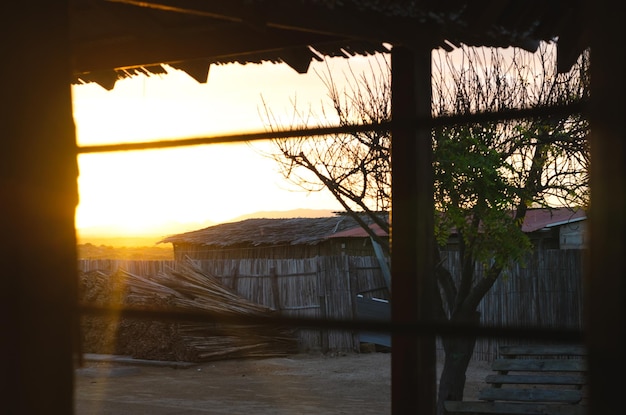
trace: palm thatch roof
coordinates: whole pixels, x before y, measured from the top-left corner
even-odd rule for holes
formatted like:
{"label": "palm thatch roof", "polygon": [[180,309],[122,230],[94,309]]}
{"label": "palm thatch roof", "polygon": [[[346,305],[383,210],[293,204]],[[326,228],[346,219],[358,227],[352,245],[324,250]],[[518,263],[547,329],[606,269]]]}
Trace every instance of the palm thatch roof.
{"label": "palm thatch roof", "polygon": [[558,38],[559,68],[568,69],[587,45],[581,1],[549,0],[449,0],[437,1],[383,0],[204,0],[72,0],[70,10],[71,34],[75,83],[96,82],[106,88],[112,88],[117,80],[142,73],[157,74],[165,72],[164,63],[183,70],[200,82],[206,82],[210,64],[234,63],[284,62],[299,72],[306,72],[311,61],[333,56],[346,57],[389,51],[390,45],[400,45],[452,49],[462,45],[475,46],[508,47],[512,46],[534,51],[541,41],[552,41]]}
{"label": "palm thatch roof", "polygon": [[[170,236],[163,239],[158,243],[187,244],[224,247],[239,245],[253,246],[270,245],[315,245],[339,233],[350,229],[359,228],[359,224],[351,217],[345,214],[338,214],[331,217],[309,218],[253,218],[237,222],[225,223],[198,230]],[[368,223],[372,223],[365,215],[362,219]]]}

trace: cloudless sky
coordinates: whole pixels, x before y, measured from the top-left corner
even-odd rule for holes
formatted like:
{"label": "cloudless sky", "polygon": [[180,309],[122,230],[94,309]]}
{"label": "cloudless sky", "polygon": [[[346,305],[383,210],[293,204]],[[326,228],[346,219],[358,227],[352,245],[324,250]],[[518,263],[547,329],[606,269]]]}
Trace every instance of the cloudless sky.
{"label": "cloudless sky", "polygon": [[[208,222],[222,222],[250,212],[304,208],[342,210],[340,206],[327,191],[307,194],[290,185],[277,171],[276,163],[244,144],[183,147],[175,149],[89,154],[79,156],[79,189],[80,201],[76,214],[76,225],[80,234],[101,234],[164,235],[208,226]],[[139,76],[117,82],[113,90],[107,91],[96,84],[73,86],[74,117],[79,145],[124,142],[264,131],[261,95],[275,114],[284,115],[287,122],[293,110],[292,100],[295,96],[300,104],[309,103],[318,110],[326,99],[327,91],[314,71],[325,71],[325,63],[313,63],[308,74],[300,74],[285,64],[238,64],[211,66],[207,84],[200,84],[183,72],[168,67],[168,75]],[[329,61],[330,69],[341,75],[336,78],[340,83],[349,60],[336,58]],[[357,70],[366,66],[366,58],[352,58],[349,65]]]}

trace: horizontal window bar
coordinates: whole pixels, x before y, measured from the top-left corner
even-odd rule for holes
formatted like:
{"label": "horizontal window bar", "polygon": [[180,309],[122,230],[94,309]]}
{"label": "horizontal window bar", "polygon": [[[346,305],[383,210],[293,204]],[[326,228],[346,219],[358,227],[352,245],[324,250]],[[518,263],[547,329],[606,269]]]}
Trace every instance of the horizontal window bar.
{"label": "horizontal window bar", "polygon": [[342,126],[308,128],[215,136],[209,137],[198,137],[175,139],[168,139],[146,142],[110,144],[79,146],[77,150],[79,154],[144,150],[215,144],[239,143],[273,139],[282,139],[307,136],[323,136],[335,134],[347,134],[370,131],[391,131],[394,127],[403,128],[431,128],[472,123],[490,122],[547,116],[564,116],[575,113],[581,113],[585,107],[585,103],[580,102],[561,106],[550,106],[527,109],[492,112],[488,112],[423,119],[415,119],[409,122],[386,122],[374,124],[366,124]]}
{"label": "horizontal window bar", "polygon": [[219,323],[224,325],[257,325],[280,326],[298,328],[337,329],[361,331],[371,331],[388,333],[400,335],[411,335],[420,336],[424,335],[468,337],[491,337],[536,339],[569,342],[580,342],[584,339],[582,331],[575,329],[556,328],[487,326],[441,322],[389,322],[378,320],[351,320],[281,316],[244,315],[218,312],[139,308],[135,307],[80,305],[78,311],[83,315],[93,315],[103,317],[146,319],[151,320],[179,322],[205,322],[211,324]]}

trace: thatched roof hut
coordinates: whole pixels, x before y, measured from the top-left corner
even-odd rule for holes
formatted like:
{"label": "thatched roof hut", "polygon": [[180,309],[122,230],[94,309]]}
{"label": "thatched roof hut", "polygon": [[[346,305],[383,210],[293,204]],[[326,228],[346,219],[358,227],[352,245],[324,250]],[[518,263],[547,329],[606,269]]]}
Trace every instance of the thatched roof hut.
{"label": "thatched roof hut", "polygon": [[[190,258],[197,259],[248,258],[304,258],[322,255],[334,255],[347,251],[373,254],[369,238],[364,232],[353,234],[352,230],[361,228],[354,218],[346,214],[337,214],[330,217],[306,218],[302,217],[292,218],[254,218],[241,221],[221,224],[164,238],[158,243],[172,243],[176,259]],[[372,220],[363,215],[363,220],[370,225]]]}
{"label": "thatched roof hut", "polygon": [[[367,233],[352,217],[344,213],[338,213],[334,216],[313,218],[303,217],[274,219],[270,218],[254,218],[241,221],[221,224],[164,238],[158,243],[173,243],[175,258],[181,260],[187,257],[196,259],[257,258],[291,258],[295,259],[326,255],[336,255],[343,253],[359,256],[367,256],[374,255],[370,239]],[[559,249],[560,227],[586,219],[586,213],[581,209],[559,208],[557,209],[531,209],[527,212],[522,228],[539,248]],[[387,233],[365,216],[361,217],[379,236],[388,237]],[[457,250],[458,236],[453,232],[446,249]],[[386,220],[388,215],[383,214]]]}

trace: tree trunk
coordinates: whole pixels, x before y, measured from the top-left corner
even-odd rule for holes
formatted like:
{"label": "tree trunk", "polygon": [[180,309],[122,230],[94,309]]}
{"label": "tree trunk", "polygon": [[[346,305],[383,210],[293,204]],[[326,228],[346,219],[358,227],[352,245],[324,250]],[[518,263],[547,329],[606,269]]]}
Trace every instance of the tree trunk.
{"label": "tree trunk", "polygon": [[[444,401],[449,400],[459,401],[463,399],[463,392],[465,387],[466,377],[466,371],[472,356],[477,337],[473,336],[471,337],[446,337],[442,338],[442,342],[445,354],[443,369],[439,380],[439,384],[437,406],[437,415],[445,415]],[[471,316],[464,316],[461,318],[454,318],[458,321],[460,320],[477,323],[480,318],[480,313],[474,311]]]}

